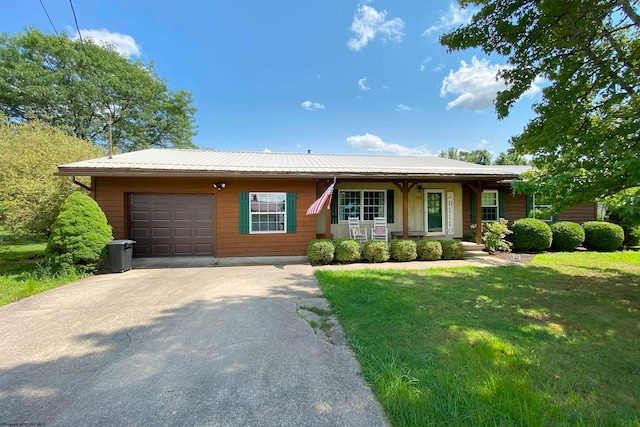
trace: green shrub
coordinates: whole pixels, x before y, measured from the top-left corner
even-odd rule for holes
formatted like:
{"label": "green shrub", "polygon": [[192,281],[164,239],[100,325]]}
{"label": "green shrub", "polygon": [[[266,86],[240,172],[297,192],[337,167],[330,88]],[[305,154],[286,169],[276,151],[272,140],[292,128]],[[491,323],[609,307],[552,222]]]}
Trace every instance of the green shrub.
{"label": "green shrub", "polygon": [[349,263],[359,261],[361,258],[362,250],[360,244],[356,240],[350,239],[338,239],[335,243],[335,258],[338,262]]}
{"label": "green shrub", "polygon": [[491,222],[483,224],[483,230],[482,239],[486,249],[493,254],[496,251],[511,252],[512,243],[506,240],[508,235],[512,234],[512,231],[507,227],[508,221],[501,217],[498,222]]}
{"label": "green shrub", "polygon": [[538,219],[530,218],[518,219],[512,224],[511,229],[513,233],[510,237],[510,240],[513,244],[513,249],[517,251],[534,252],[538,252],[546,250],[550,248],[552,243],[552,233],[548,224]]}
{"label": "green shrub", "polygon": [[440,242],[442,249],[442,254],[441,258],[444,260],[464,259],[464,248],[461,242],[456,240],[442,240],[438,242]]}
{"label": "green shrub", "polygon": [[442,256],[443,251],[441,243],[438,241],[434,240],[420,239],[417,244],[417,253],[418,259],[423,260],[432,261],[439,260]]}
{"label": "green shrub", "polygon": [[624,232],[621,226],[612,223],[601,221],[589,221],[582,224],[585,234],[584,246],[588,249],[599,251],[613,251],[619,248],[624,240]]}
{"label": "green shrub", "polygon": [[76,191],[68,196],[51,228],[51,232],[45,252],[45,260],[54,272],[71,272],[75,271],[83,273],[95,271],[101,262],[106,260],[106,244],[112,240],[112,228],[108,223],[105,215],[98,205],[92,198]]}
{"label": "green shrub", "polygon": [[310,242],[307,247],[307,256],[312,265],[324,264],[328,264],[332,262],[334,258],[335,247],[333,241],[328,239],[315,239]]}
{"label": "green shrub", "polygon": [[416,243],[412,240],[394,239],[391,243],[391,257],[398,261],[412,261],[417,258]]}
{"label": "green shrub", "polygon": [[635,247],[640,244],[640,226],[629,226],[627,227],[623,227],[624,235],[625,233],[625,238],[623,242],[623,245],[628,248]]}
{"label": "green shrub", "polygon": [[565,221],[551,224],[550,227],[553,235],[551,249],[555,251],[573,251],[584,242],[585,237],[585,233],[583,229],[579,224],[572,222]]}
{"label": "green shrub", "polygon": [[389,260],[389,247],[387,243],[382,241],[366,241],[363,248],[364,258],[367,260],[375,262],[384,262]]}

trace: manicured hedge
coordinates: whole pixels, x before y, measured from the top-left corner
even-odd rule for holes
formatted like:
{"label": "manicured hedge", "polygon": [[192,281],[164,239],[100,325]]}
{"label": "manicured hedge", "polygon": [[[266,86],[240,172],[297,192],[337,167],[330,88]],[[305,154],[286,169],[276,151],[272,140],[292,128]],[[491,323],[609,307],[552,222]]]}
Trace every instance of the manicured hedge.
{"label": "manicured hedge", "polygon": [[106,244],[113,239],[112,228],[108,223],[105,215],[97,203],[90,197],[78,192],[74,192],[66,198],[54,223],[51,227],[51,233],[45,251],[46,263],[56,272],[62,271],[67,272],[75,271],[82,272],[94,272],[107,257]]}
{"label": "manicured hedge", "polygon": [[441,259],[443,251],[442,247],[441,242],[434,240],[420,239],[417,244],[417,255],[419,260],[433,261]]}
{"label": "manicured hedge", "polygon": [[565,221],[566,222],[559,222],[553,223],[550,227],[553,235],[551,249],[555,251],[573,251],[585,241],[585,233],[582,227],[577,223]]}
{"label": "manicured hedge", "polygon": [[350,263],[358,261],[361,259],[362,249],[360,244],[356,240],[350,239],[338,239],[335,243],[335,259],[339,262],[346,263]]}
{"label": "manicured hedge", "polygon": [[534,252],[538,252],[546,250],[551,247],[553,235],[551,229],[548,224],[540,220],[532,218],[526,218],[517,220],[512,224],[511,229],[513,232],[508,239],[513,243],[513,250],[517,251]]}
{"label": "manicured hedge", "polygon": [[624,232],[621,226],[612,223],[601,221],[589,221],[582,224],[585,234],[584,246],[588,249],[598,251],[613,251],[620,248],[624,240]]}
{"label": "manicured hedge", "polygon": [[366,241],[364,245],[363,251],[365,259],[370,261],[377,262],[383,262],[388,261],[390,256],[389,251],[389,246],[386,242],[382,241]]}
{"label": "manicured hedge", "polygon": [[332,262],[334,258],[335,247],[333,241],[328,239],[317,239],[310,242],[307,247],[307,256],[310,262],[315,265],[322,264],[328,264]]}
{"label": "manicured hedge", "polygon": [[412,261],[417,258],[416,243],[412,240],[394,239],[391,243],[391,257],[398,261]]}
{"label": "manicured hedge", "polygon": [[464,259],[464,248],[461,242],[456,240],[442,240],[438,242],[440,242],[442,249],[442,254],[441,259],[445,260]]}

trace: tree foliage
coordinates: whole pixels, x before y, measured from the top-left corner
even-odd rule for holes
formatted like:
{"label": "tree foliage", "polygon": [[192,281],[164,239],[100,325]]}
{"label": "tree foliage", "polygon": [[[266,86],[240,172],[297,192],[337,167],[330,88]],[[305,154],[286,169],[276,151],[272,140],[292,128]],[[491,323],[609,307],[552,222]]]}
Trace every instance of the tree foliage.
{"label": "tree foliage", "polygon": [[497,54],[506,57],[508,65],[499,74],[508,88],[498,93],[495,108],[500,119],[507,116],[511,107],[531,86],[536,79],[545,78],[546,86],[542,92],[542,100],[534,106],[536,116],[520,135],[513,137],[512,143],[519,153],[534,155],[533,162],[536,169],[530,173],[527,181],[514,186],[517,191],[532,194],[543,194],[558,211],[574,204],[591,201],[640,185],[640,96],[640,44],[638,37],[640,18],[637,0],[574,0],[552,1],[506,0],[458,0],[463,7],[476,6],[477,10],[469,23],[441,36],[440,42],[451,50],[479,48],[487,54]]}
{"label": "tree foliage", "polygon": [[193,147],[191,139],[195,133],[193,124],[195,109],[190,92],[183,90],[171,91],[163,80],[158,77],[151,64],[144,64],[138,59],[132,61],[119,55],[112,47],[98,46],[89,39],[84,41],[72,40],[66,35],[57,36],[45,34],[35,29],[28,29],[24,34],[0,35],[0,111],[14,121],[26,121],[35,117],[56,127],[63,128],[72,136],[99,144],[106,144],[108,136],[105,112],[110,114],[113,125],[113,142],[116,149],[122,152],[151,147]]}
{"label": "tree foliage", "polygon": [[446,151],[440,152],[439,157],[446,158],[484,165],[491,165],[492,156],[488,150],[478,149],[470,151],[461,150],[454,147],[450,147]]}
{"label": "tree foliage", "polygon": [[31,234],[46,235],[58,213],[63,202],[69,194],[78,189],[68,177],[56,177],[57,165],[97,157],[104,155],[102,148],[93,146],[90,142],[81,140],[67,135],[63,132],[37,120],[21,123],[14,123],[0,114],[0,191],[0,221],[18,235]]}

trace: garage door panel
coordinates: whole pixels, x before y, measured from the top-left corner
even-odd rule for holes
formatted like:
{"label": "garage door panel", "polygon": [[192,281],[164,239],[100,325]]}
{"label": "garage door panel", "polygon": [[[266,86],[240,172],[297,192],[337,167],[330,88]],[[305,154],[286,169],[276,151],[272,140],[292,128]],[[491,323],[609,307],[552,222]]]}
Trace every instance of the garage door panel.
{"label": "garage door panel", "polygon": [[214,245],[214,195],[164,194],[129,194],[129,237],[137,241],[134,247],[134,257],[166,256],[213,255]]}
{"label": "garage door panel", "polygon": [[190,223],[191,219],[192,213],[188,211],[176,211],[175,214],[174,220],[177,221],[189,221]]}
{"label": "garage door panel", "polygon": [[132,228],[131,231],[130,235],[132,239],[144,239],[149,237],[149,228],[145,227],[144,228],[140,227],[135,227],[137,228]]}
{"label": "garage door panel", "polygon": [[208,237],[212,236],[212,229],[208,227],[206,228],[196,228],[195,231],[195,236],[198,237]]}
{"label": "garage door panel", "polygon": [[187,237],[191,237],[192,233],[192,229],[190,228],[181,227],[178,227],[174,228],[174,234],[173,232],[174,237],[180,238]]}
{"label": "garage door panel", "polygon": [[153,227],[152,229],[153,231],[152,236],[154,239],[161,238],[166,238],[170,237],[171,233],[171,231],[169,227]]}

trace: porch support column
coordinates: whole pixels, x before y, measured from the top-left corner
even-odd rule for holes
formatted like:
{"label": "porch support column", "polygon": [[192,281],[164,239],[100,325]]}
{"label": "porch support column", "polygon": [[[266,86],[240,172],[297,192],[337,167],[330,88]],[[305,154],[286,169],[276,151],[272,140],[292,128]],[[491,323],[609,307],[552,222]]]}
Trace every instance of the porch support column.
{"label": "porch support column", "polygon": [[408,220],[408,205],[409,193],[414,186],[417,185],[417,182],[409,182],[405,180],[401,183],[392,183],[402,192],[403,198],[403,239],[409,239]]}
{"label": "porch support column", "polygon": [[[333,236],[331,230],[331,199],[335,196],[333,193],[330,199],[327,203],[327,208],[325,212],[325,238],[331,240],[333,240]],[[329,180],[326,187],[332,182]]]}
{"label": "porch support column", "polygon": [[476,236],[475,239],[477,244],[482,244],[482,200],[481,200],[484,187],[483,183],[479,182],[474,185],[469,184],[469,186],[475,194],[475,213],[476,211],[475,220],[476,229],[475,232]]}

